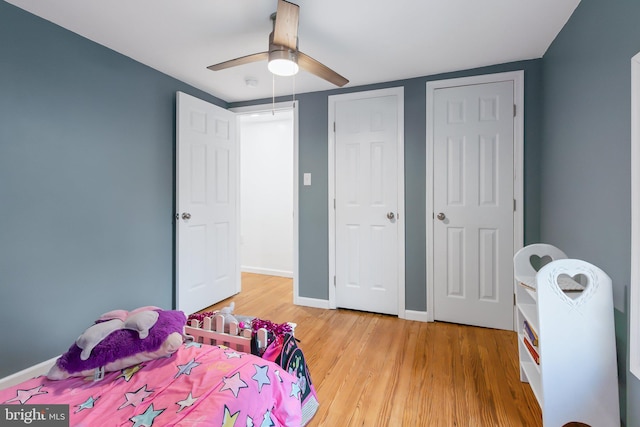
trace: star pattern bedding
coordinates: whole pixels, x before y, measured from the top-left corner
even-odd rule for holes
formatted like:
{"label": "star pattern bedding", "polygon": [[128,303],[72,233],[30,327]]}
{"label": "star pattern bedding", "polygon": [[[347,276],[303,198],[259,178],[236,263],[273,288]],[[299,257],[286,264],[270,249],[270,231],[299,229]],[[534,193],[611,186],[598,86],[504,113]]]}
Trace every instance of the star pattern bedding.
{"label": "star pattern bedding", "polygon": [[272,427],[301,425],[301,412],[300,391],[296,378],[276,364],[252,355],[227,348],[187,342],[171,356],[150,361],[119,371],[108,373],[99,382],[89,378],[76,377],[58,381],[52,381],[43,376],[32,379],[10,388],[0,391],[0,402],[7,404],[68,404],[71,426],[115,426],[150,427],[179,426],[190,427],[213,426],[251,426]]}

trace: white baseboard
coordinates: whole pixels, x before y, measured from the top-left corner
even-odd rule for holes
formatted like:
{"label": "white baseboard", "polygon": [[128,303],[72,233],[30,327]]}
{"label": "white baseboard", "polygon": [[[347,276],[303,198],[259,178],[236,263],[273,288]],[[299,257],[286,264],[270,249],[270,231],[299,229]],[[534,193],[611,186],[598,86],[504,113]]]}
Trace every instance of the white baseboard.
{"label": "white baseboard", "polygon": [[316,308],[326,309],[330,309],[328,300],[317,299],[313,298],[294,296],[294,304],[296,305],[309,307]]}
{"label": "white baseboard", "polygon": [[280,270],[264,268],[256,267],[244,266],[240,267],[241,272],[260,274],[274,276],[284,277],[289,278],[293,278],[293,272],[291,271]]}
{"label": "white baseboard", "polygon": [[37,364],[0,379],[0,390],[11,387],[25,381],[38,376],[46,374],[55,363],[60,356],[57,356],[53,358]]}
{"label": "white baseboard", "polygon": [[[332,309],[329,305],[329,301],[320,299],[310,298],[306,297],[294,296],[294,304],[296,305],[316,308],[327,309]],[[404,317],[398,316],[407,320],[424,322],[428,322],[433,320],[430,320],[426,311],[419,311],[405,310]]]}
{"label": "white baseboard", "polygon": [[428,317],[428,312],[424,311],[405,310],[405,317],[403,317],[407,320],[426,322],[430,321]]}

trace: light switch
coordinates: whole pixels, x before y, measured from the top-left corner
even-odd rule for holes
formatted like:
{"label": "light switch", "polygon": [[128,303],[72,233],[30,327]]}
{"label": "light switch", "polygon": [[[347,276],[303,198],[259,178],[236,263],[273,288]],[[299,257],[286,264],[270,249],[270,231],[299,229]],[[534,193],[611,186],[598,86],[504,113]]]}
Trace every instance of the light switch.
{"label": "light switch", "polygon": [[303,185],[306,186],[310,186],[311,184],[311,173],[304,173],[303,176]]}

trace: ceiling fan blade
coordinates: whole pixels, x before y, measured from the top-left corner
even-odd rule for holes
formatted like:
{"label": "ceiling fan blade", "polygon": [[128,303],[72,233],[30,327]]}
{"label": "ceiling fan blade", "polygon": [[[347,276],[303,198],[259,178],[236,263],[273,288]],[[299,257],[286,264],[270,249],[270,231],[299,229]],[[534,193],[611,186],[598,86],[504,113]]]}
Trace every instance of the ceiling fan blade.
{"label": "ceiling fan blade", "polygon": [[329,68],[311,57],[299,51],[297,52],[298,59],[298,65],[303,69],[334,84],[340,88],[349,82],[349,80]]}
{"label": "ceiling fan blade", "polygon": [[268,52],[261,52],[237,58],[220,63],[209,66],[207,68],[213,71],[217,71],[237,66],[268,59]]}
{"label": "ceiling fan blade", "polygon": [[273,38],[273,44],[286,47],[292,50],[297,50],[297,38],[298,28],[299,6],[284,0],[278,0],[278,4],[274,23]]}

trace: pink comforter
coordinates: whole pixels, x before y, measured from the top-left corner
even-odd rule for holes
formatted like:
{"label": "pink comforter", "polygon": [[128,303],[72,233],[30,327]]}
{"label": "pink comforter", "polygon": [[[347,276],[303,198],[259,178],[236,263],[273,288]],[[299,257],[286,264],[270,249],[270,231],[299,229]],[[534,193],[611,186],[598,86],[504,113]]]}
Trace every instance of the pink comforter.
{"label": "pink comforter", "polygon": [[150,427],[179,426],[189,427],[204,426],[301,426],[300,392],[296,379],[277,365],[252,355],[225,348],[191,343],[183,345],[172,357],[159,359],[120,371],[106,374],[103,380],[95,382],[91,379],[75,378],[59,381],[52,381],[43,376],[32,379],[11,388],[0,391],[0,402],[8,404],[69,404],[70,426],[143,426]]}

